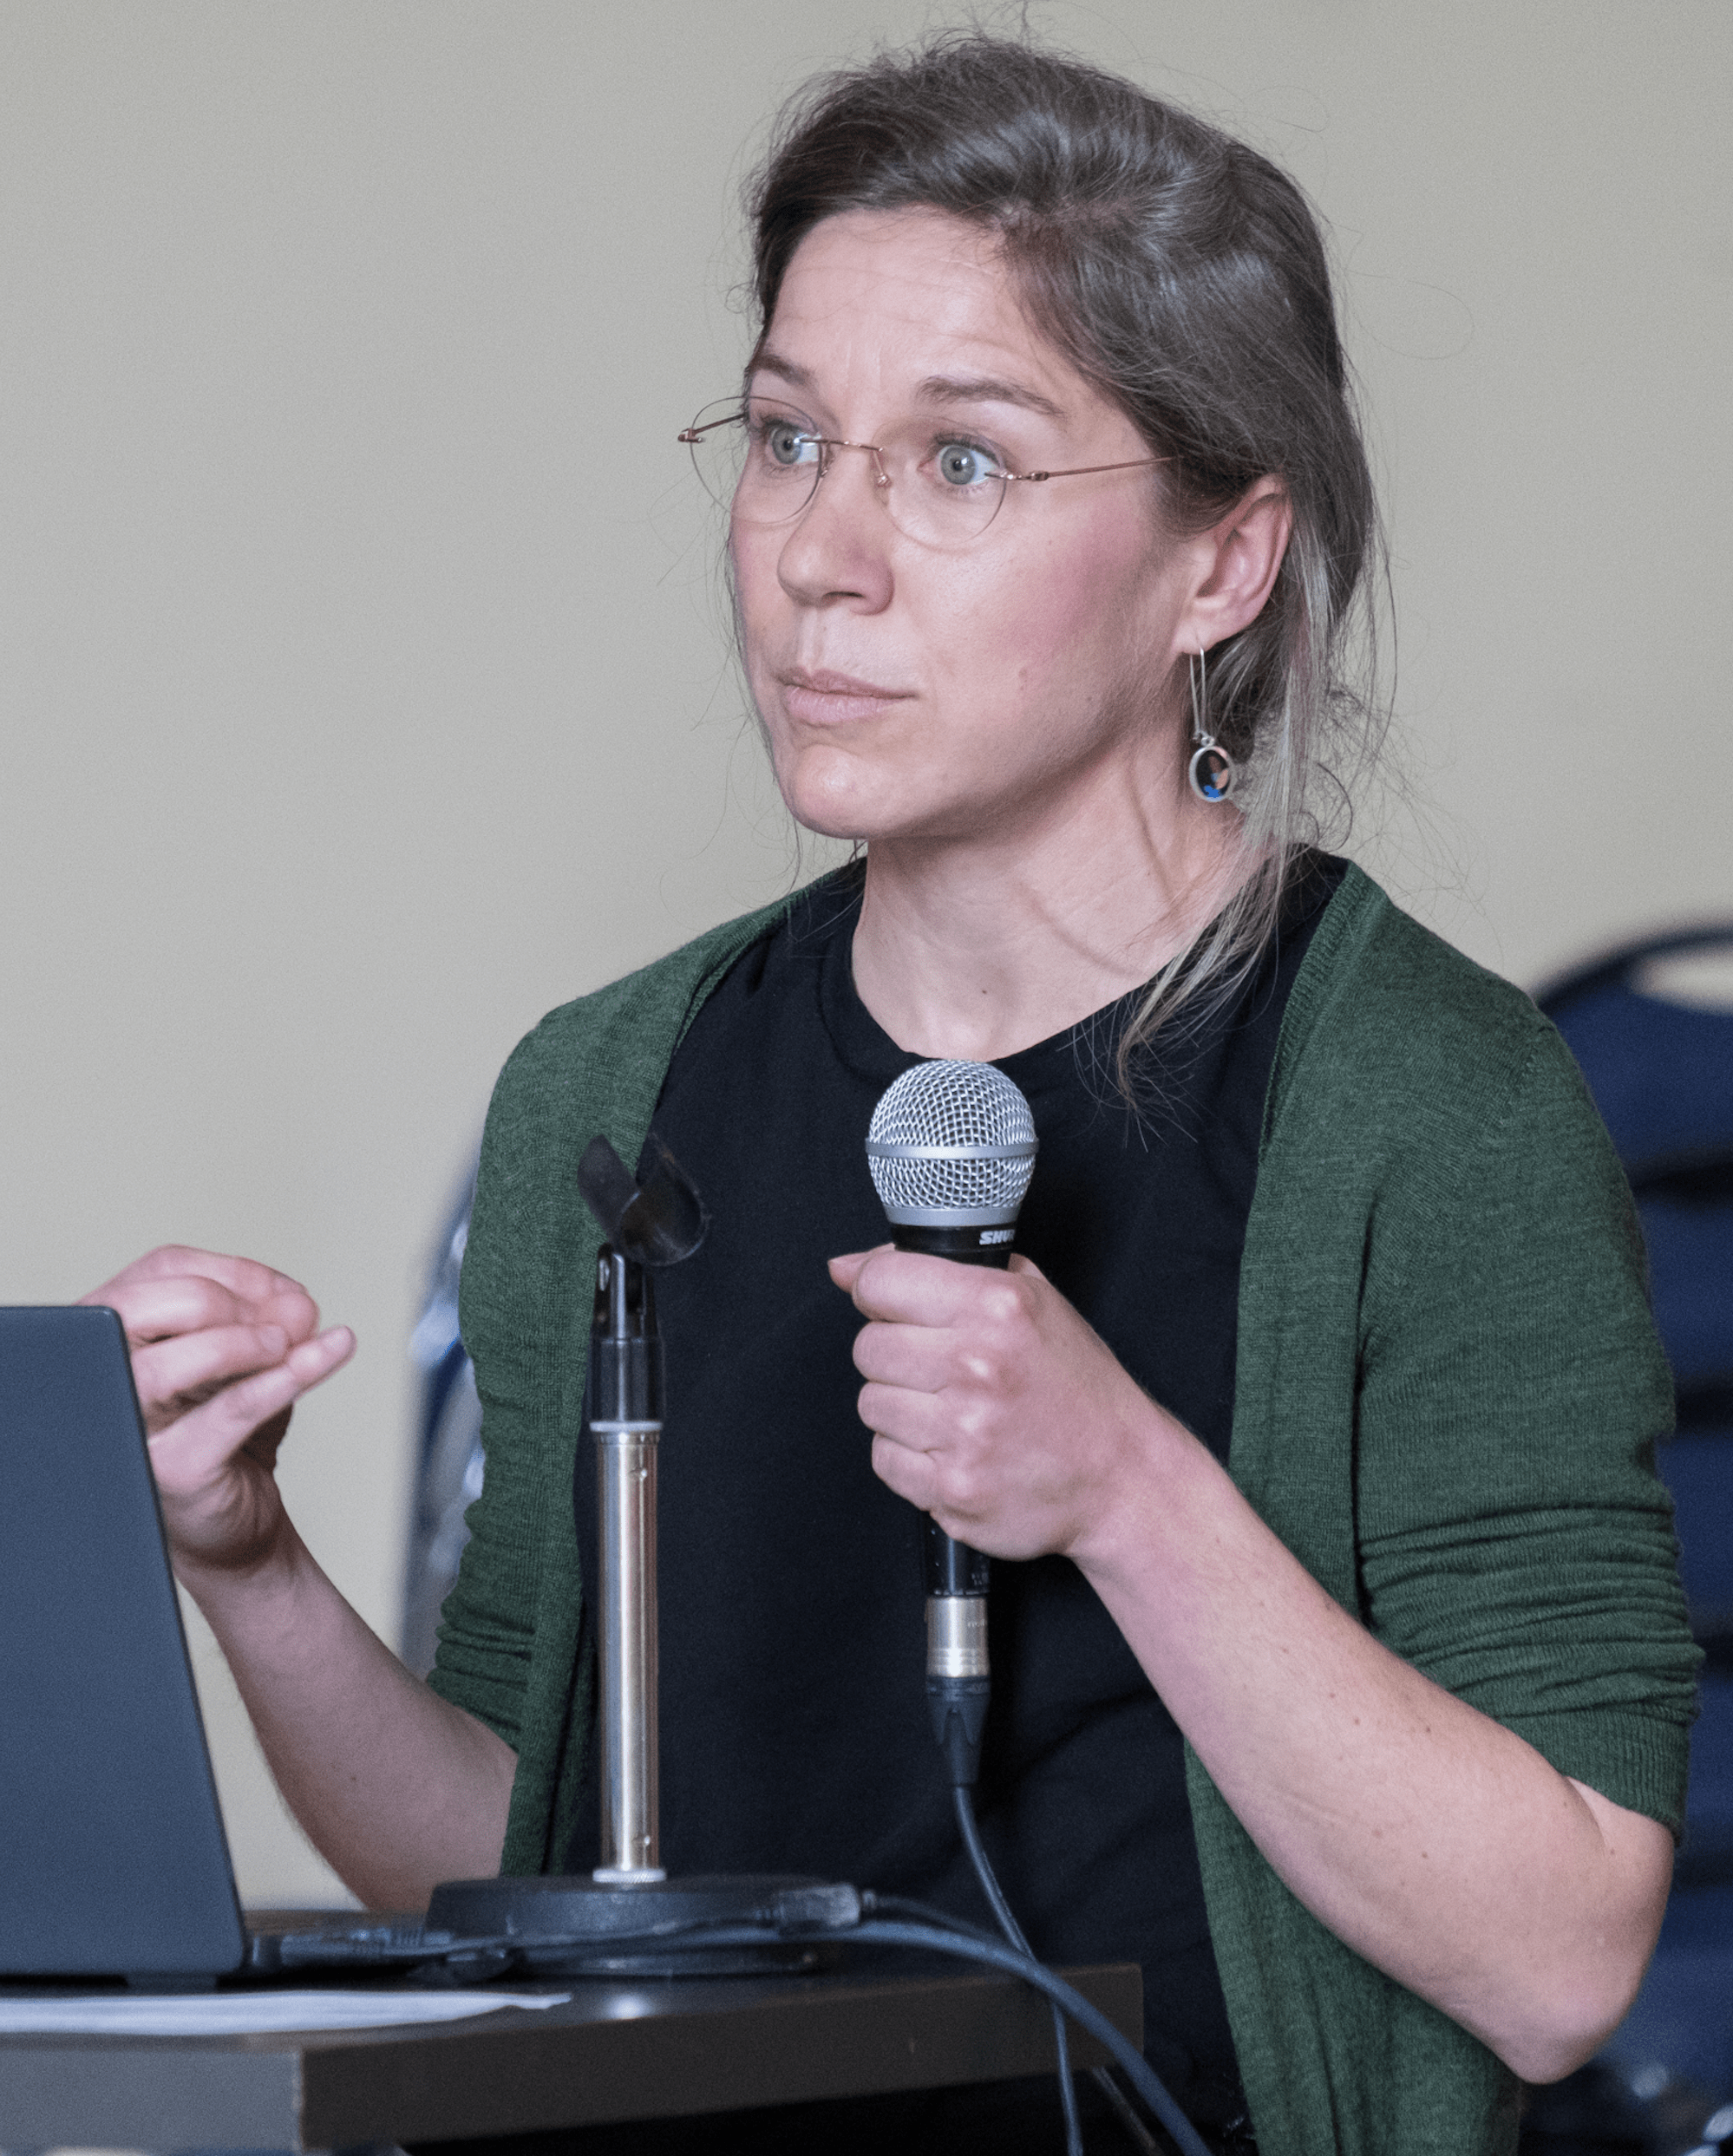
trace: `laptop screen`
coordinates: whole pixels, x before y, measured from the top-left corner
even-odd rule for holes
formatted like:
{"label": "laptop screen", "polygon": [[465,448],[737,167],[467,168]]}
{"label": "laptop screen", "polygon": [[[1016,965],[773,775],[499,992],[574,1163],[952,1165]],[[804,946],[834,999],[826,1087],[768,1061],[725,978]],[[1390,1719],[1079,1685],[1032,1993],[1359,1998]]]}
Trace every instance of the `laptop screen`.
{"label": "laptop screen", "polygon": [[105,1308],[0,1308],[0,1976],[198,1976],[235,1970],[244,1954],[241,1921],[121,1323]]}

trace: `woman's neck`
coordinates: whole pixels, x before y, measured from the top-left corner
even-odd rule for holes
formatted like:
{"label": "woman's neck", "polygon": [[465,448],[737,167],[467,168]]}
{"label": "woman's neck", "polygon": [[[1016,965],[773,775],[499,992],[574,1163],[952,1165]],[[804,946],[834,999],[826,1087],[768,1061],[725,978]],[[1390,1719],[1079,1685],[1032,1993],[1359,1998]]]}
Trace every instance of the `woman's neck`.
{"label": "woman's neck", "polygon": [[951,839],[875,840],[869,846],[862,912],[852,944],[854,986],[867,1010],[899,1048],[925,1056],[995,1060],[1060,1032],[1140,985],[1192,941],[1249,872],[1233,809],[1195,802],[1189,794],[1152,809],[1125,794],[1108,805],[1098,799],[1041,819],[1040,828]]}

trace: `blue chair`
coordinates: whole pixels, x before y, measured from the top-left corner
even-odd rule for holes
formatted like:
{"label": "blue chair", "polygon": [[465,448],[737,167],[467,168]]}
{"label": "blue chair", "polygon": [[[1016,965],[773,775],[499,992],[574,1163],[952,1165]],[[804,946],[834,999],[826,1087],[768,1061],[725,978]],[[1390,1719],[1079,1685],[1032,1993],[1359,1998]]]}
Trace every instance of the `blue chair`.
{"label": "blue chair", "polygon": [[1647,1240],[1655,1318],[1676,1377],[1677,1430],[1657,1461],[1674,1496],[1682,1570],[1695,1635],[1705,1651],[1702,1716],[1694,1732],[1686,1831],[1658,1950],[1638,2002],[1605,2053],[1599,2084],[1607,2094],[1605,2139],[1545,2135],[1548,2100],[1535,2107],[1534,2147],[1682,2149],[1693,2133],[1704,2150],[1733,2138],[1733,1010],[1676,1000],[1656,980],[1668,961],[1733,955],[1733,923],[1684,931],[1626,945],[1547,986],[1535,998],[1571,1045],[1625,1166]]}
{"label": "blue chair", "polygon": [[401,1657],[415,1674],[425,1676],[433,1667],[441,1608],[454,1583],[468,1533],[464,1513],[481,1492],[484,1467],[481,1434],[481,1413],[471,1363],[462,1347],[458,1328],[458,1285],[474,1190],[473,1168],[448,1219],[436,1251],[420,1318],[411,1337],[409,1355],[421,1373],[418,1405],[416,1468],[404,1580],[401,1634]]}

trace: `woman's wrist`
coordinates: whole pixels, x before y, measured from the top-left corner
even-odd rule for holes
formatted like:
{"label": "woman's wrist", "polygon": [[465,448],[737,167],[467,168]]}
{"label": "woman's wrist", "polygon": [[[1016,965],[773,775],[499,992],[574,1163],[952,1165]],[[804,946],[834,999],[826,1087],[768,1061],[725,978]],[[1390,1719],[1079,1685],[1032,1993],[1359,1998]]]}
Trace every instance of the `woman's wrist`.
{"label": "woman's wrist", "polygon": [[324,1577],[285,1512],[268,1540],[241,1557],[226,1557],[176,1545],[171,1533],[170,1553],[174,1576],[205,1615],[213,1621],[222,1610],[295,1599],[314,1578]]}
{"label": "woman's wrist", "polygon": [[1194,1526],[1212,1495],[1227,1480],[1225,1473],[1203,1443],[1155,1401],[1142,1395],[1127,1414],[1115,1458],[1101,1500],[1066,1552],[1099,1592],[1135,1591],[1147,1582],[1154,1562],[1169,1570],[1176,1558],[1185,1561],[1195,1550]]}

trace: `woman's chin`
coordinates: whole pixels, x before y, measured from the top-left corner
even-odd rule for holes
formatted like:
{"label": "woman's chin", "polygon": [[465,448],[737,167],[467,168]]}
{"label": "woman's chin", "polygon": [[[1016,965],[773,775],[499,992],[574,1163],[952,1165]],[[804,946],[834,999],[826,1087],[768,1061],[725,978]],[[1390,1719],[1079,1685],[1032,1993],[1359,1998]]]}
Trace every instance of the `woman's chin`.
{"label": "woman's chin", "polygon": [[809,753],[791,760],[785,769],[782,759],[776,759],[776,778],[786,807],[799,825],[818,835],[855,842],[874,836],[872,826],[878,820],[871,796],[875,789],[861,786],[860,771],[849,768],[852,760],[829,753]]}
{"label": "woman's chin", "polygon": [[983,777],[972,787],[960,783],[956,774],[932,768],[890,768],[857,755],[821,744],[795,754],[775,756],[773,767],[786,807],[797,822],[817,835],[857,843],[978,838],[1004,813],[1003,790]]}

